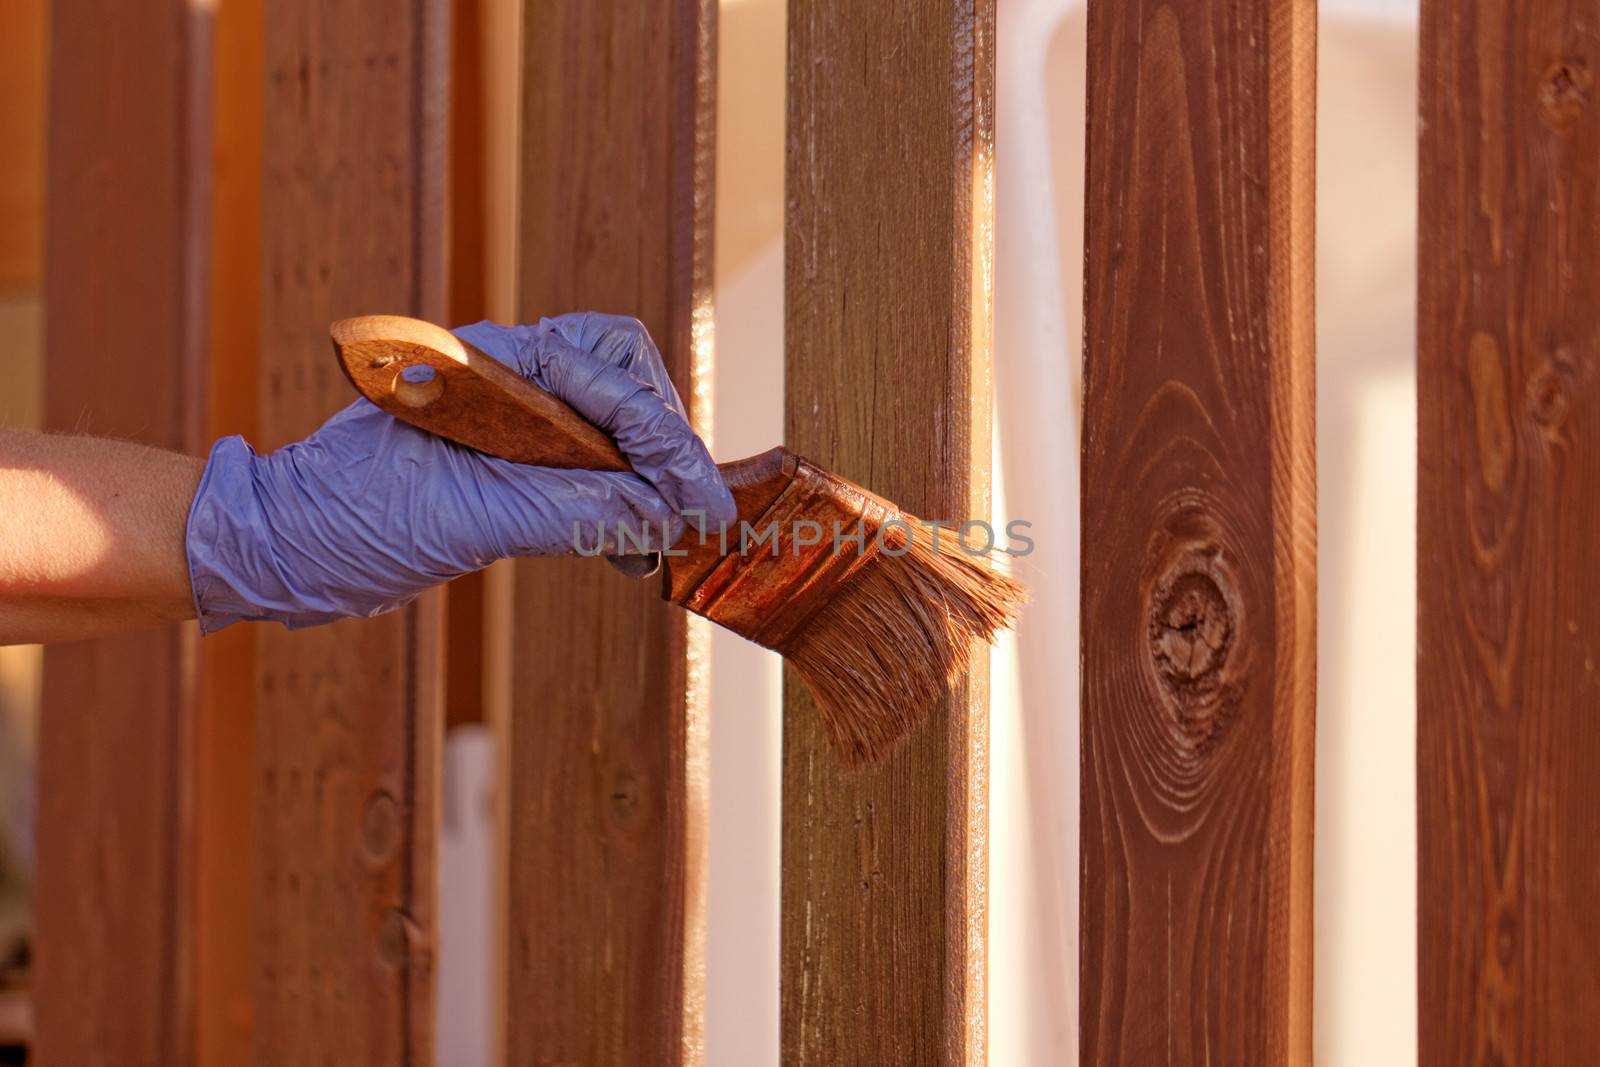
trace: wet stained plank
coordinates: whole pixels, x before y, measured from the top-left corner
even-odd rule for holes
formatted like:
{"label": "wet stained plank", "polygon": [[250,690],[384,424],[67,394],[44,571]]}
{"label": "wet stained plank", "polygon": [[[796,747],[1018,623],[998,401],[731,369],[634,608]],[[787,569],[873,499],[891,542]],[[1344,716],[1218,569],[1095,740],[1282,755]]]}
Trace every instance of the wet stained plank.
{"label": "wet stained plank", "polygon": [[1427,3],[1422,5],[1419,285],[1418,736],[1420,1062],[1509,1065],[1600,1062],[1600,785],[1600,574],[1593,563],[1600,527],[1600,256],[1600,122],[1596,116],[1595,75],[1600,58],[1600,3],[1555,1]]}
{"label": "wet stained plank", "polygon": [[1087,259],[1082,528],[1081,1057],[1083,1064],[1310,1063],[1312,768],[1315,680],[1315,501],[1312,286],[1315,5],[1311,0],[1199,0],[1182,4],[1094,4],[1089,10]]}

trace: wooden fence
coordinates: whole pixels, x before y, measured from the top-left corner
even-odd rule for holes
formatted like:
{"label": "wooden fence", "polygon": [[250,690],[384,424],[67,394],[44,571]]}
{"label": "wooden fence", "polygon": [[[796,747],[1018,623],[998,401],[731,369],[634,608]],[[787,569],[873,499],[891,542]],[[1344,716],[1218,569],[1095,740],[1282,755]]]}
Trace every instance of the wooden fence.
{"label": "wooden fence", "polygon": [[[502,741],[507,772],[499,1040],[510,1064],[692,1064],[702,1060],[707,760],[702,628],[605,568],[548,559],[515,565],[506,616],[485,622],[481,579],[427,596],[402,613],[308,632],[239,628],[201,643],[187,627],[48,650],[42,754],[36,1052],[43,1064],[425,1064],[435,1060],[439,783],[446,685],[481,702],[479,643],[505,626],[540,654],[516,657]],[[1082,1063],[1309,1064],[1311,1057],[1311,863],[1316,611],[1313,308],[1316,0],[1201,0],[1155,4],[1090,3],[1083,454],[1081,1000]],[[1600,685],[1600,467],[1599,124],[1600,5],[1593,0],[1423,0],[1419,352],[1419,1015],[1422,1064],[1600,1063],[1600,893],[1596,884]],[[350,398],[324,340],[329,320],[378,310],[461,320],[483,313],[482,105],[468,76],[483,0],[55,0],[51,31],[46,413],[53,428],[123,435],[193,452],[224,432],[273,447],[303,435]],[[921,515],[984,515],[988,508],[996,0],[789,0],[786,295],[788,444]],[[985,1061],[987,676],[975,670],[883,767],[848,774],[826,752],[798,683],[785,687],[780,1059],[787,1064],[979,1064]],[[699,423],[708,420],[716,0],[523,0],[515,315],[602,306],[644,319]]]}

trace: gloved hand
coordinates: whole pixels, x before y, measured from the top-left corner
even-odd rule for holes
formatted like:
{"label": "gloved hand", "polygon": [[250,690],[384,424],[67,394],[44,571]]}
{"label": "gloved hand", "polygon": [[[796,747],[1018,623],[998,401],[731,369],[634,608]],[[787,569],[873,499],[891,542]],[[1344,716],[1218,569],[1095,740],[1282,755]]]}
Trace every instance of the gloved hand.
{"label": "gloved hand", "polygon": [[[360,398],[304,440],[259,457],[240,436],[215,443],[189,516],[186,541],[191,581],[202,630],[208,634],[240,620],[276,620],[295,628],[394,610],[433,585],[507,557],[599,551],[611,553],[640,551],[632,539],[648,529],[648,549],[667,547],[685,532],[685,517],[701,531],[735,520],[734,502],[704,445],[693,432],[654,343],[636,319],[581,312],[509,329],[485,321],[454,332],[559,398],[612,436],[636,474],[526,467],[476,452],[402,423]],[[618,538],[621,523],[632,535]]]}

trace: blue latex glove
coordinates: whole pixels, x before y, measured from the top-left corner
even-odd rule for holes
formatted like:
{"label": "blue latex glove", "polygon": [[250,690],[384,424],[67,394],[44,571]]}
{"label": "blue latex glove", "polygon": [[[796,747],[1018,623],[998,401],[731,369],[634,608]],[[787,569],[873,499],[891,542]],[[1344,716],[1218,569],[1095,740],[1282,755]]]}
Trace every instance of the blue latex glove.
{"label": "blue latex glove", "polygon": [[413,428],[361,398],[337,414],[312,436],[261,457],[239,436],[215,443],[189,516],[186,542],[192,585],[202,630],[209,633],[241,620],[276,620],[295,628],[392,611],[432,586],[505,557],[598,552],[602,528],[606,553],[641,550],[617,532],[623,523],[634,536],[649,530],[648,549],[676,542],[688,521],[703,530],[734,521],[734,502],[707,450],[691,428],[655,345],[636,319],[581,312],[509,329],[485,321],[454,332],[558,397],[612,436],[635,470],[634,474],[531,467],[490,457]]}

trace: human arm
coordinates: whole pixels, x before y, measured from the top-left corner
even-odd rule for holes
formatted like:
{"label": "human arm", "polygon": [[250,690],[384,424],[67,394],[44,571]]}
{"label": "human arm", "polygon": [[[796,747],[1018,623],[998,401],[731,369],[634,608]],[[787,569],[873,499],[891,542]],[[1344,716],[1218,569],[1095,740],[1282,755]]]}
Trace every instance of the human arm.
{"label": "human arm", "polygon": [[[636,473],[555,470],[511,464],[458,446],[398,422],[362,399],[340,412],[309,438],[261,456],[239,437],[219,440],[206,463],[132,446],[70,438],[39,438],[18,448],[81,450],[76,499],[59,502],[0,554],[0,641],[72,639],[197,614],[206,633],[247,618],[302,626],[393,610],[433,585],[505,557],[570,553],[580,526],[588,546],[603,525],[607,551],[623,551],[618,525],[653,532],[653,543],[676,541],[687,515],[710,526],[733,518],[733,501],[704,446],[690,429],[657,350],[639,323],[630,319],[582,312],[511,329],[483,322],[457,332],[571,405],[614,438]],[[15,472],[0,453],[0,464],[28,496],[45,484],[20,461]],[[32,581],[13,581],[4,563],[8,550]],[[133,556],[110,548],[135,541],[143,550]],[[105,515],[116,515],[122,525],[106,530]],[[44,572],[57,576],[50,587],[35,579]]]}
{"label": "human arm", "polygon": [[0,591],[0,644],[47,640],[69,640],[194,616],[184,542],[185,519],[205,464],[198,459],[120,440],[0,430]]}

